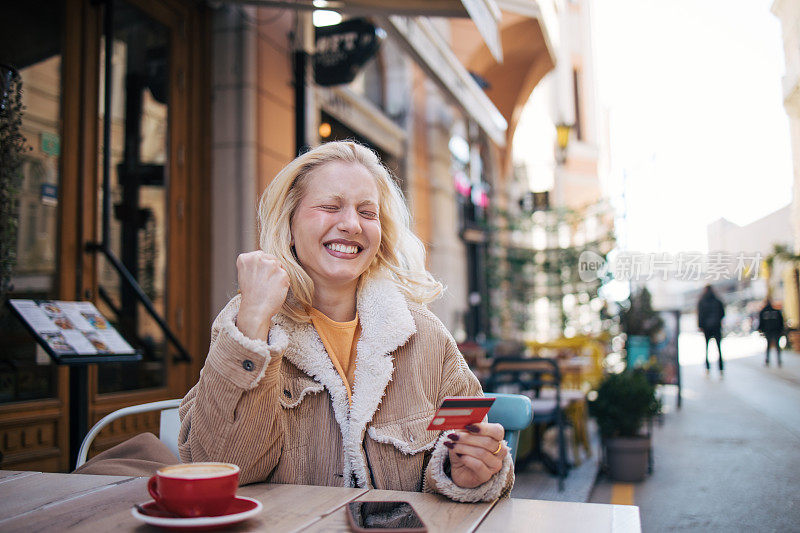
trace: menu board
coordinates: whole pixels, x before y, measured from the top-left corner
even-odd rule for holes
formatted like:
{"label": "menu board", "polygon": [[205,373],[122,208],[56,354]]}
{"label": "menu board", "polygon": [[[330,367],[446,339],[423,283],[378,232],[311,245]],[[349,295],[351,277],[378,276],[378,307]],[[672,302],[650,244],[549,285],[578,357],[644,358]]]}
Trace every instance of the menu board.
{"label": "menu board", "polygon": [[660,311],[660,313],[664,326],[658,342],[653,346],[653,354],[656,358],[661,368],[660,373],[660,384],[677,385],[677,405],[680,409],[682,402],[682,396],[681,379],[678,344],[679,344],[681,311],[677,310]]}
{"label": "menu board", "polygon": [[9,304],[49,355],[58,361],[79,357],[85,360],[85,356],[137,355],[136,351],[116,330],[91,302],[42,300],[9,299]]}
{"label": "menu board", "polygon": [[662,311],[659,313],[663,323],[663,328],[658,340],[653,347],[653,352],[661,368],[661,383],[676,385],[680,384],[680,372],[678,352],[678,345],[680,330],[680,311]]}

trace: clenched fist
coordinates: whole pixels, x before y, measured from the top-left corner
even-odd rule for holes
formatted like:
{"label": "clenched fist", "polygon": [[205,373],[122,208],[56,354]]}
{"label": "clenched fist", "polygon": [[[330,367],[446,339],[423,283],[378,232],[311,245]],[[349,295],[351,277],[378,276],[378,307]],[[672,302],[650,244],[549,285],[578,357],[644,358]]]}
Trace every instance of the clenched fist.
{"label": "clenched fist", "polygon": [[244,335],[250,338],[266,341],[272,317],[278,312],[286,299],[289,287],[289,276],[275,257],[258,250],[239,255],[236,261],[239,287],[241,294],[241,302],[237,322],[237,326]]}

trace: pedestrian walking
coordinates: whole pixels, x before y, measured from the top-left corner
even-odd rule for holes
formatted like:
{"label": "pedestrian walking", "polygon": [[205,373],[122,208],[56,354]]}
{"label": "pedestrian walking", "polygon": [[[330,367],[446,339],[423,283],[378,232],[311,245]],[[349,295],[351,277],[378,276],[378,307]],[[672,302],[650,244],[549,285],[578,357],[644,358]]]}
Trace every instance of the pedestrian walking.
{"label": "pedestrian walking", "polygon": [[764,306],[759,313],[759,318],[758,329],[765,337],[767,342],[765,362],[765,366],[769,366],[770,352],[771,345],[776,347],[778,367],[782,367],[780,340],[784,333],[784,319],[781,310],[773,307],[770,298],[767,298]]}
{"label": "pedestrian walking", "polygon": [[723,357],[721,349],[722,329],[722,320],[725,314],[724,307],[721,301],[715,294],[710,284],[706,285],[703,293],[698,303],[697,311],[698,319],[698,326],[703,332],[705,336],[705,362],[707,374],[710,372],[710,365],[708,357],[709,344],[711,339],[715,339],[717,344],[719,355],[718,363],[720,374],[724,371]]}

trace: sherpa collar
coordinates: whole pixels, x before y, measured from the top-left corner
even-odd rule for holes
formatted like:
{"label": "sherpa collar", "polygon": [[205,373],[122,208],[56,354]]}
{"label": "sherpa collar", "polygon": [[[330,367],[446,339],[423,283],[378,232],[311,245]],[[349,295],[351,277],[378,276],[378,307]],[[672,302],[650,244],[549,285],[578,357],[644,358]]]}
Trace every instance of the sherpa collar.
{"label": "sherpa collar", "polygon": [[323,385],[330,395],[335,418],[342,431],[344,475],[345,483],[349,483],[354,472],[359,486],[369,486],[368,470],[362,446],[366,426],[373,416],[381,402],[393,372],[393,352],[407,341],[416,331],[416,326],[405,299],[393,281],[382,276],[366,281],[359,292],[357,306],[361,329],[361,334],[357,346],[357,355],[352,394],[352,405],[349,404],[346,387],[328,355],[320,338],[312,324],[308,323],[302,324],[295,323],[282,316],[277,317],[276,324],[288,333],[289,344],[284,355],[291,363]]}

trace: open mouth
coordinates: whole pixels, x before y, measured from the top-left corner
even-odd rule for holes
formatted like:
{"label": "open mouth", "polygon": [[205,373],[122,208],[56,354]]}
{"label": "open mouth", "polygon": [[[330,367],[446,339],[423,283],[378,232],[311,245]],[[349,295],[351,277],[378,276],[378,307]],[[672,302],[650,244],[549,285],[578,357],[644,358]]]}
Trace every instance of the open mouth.
{"label": "open mouth", "polygon": [[355,254],[361,251],[361,247],[356,245],[350,245],[339,243],[327,243],[323,245],[329,250],[336,252],[348,254]]}

